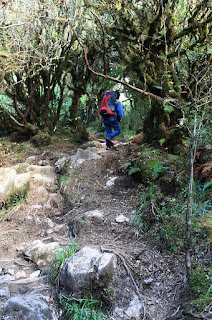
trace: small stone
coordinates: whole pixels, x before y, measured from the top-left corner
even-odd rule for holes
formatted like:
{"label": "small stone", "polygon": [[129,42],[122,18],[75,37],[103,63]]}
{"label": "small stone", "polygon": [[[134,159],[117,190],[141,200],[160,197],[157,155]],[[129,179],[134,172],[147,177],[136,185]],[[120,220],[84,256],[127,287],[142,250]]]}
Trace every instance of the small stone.
{"label": "small stone", "polygon": [[50,218],[46,218],[44,221],[45,225],[46,223],[49,228],[53,228],[54,227],[54,223],[53,222]]}
{"label": "small stone", "polygon": [[116,222],[121,223],[125,222],[129,222],[129,218],[123,215],[119,215],[119,216],[115,218]]}
{"label": "small stone", "polygon": [[143,283],[144,281],[144,284],[148,285],[152,283],[154,280],[153,278],[146,278],[148,279],[144,279]]}
{"label": "small stone", "polygon": [[19,293],[22,294],[26,294],[28,292],[28,288],[24,287],[20,287],[19,289]]}
{"label": "small stone", "polygon": [[25,161],[29,164],[32,164],[36,162],[36,156],[32,156],[28,157]]}
{"label": "small stone", "polygon": [[40,270],[36,270],[36,271],[30,274],[30,278],[35,278],[39,277],[40,273],[41,273]]}
{"label": "small stone", "polygon": [[110,178],[106,183],[106,186],[109,187],[113,186],[115,181],[118,177],[114,177]]}
{"label": "small stone", "polygon": [[17,279],[22,279],[26,278],[26,273],[23,269],[22,271],[17,272],[15,276],[16,279],[19,280]]}
{"label": "small stone", "polygon": [[46,234],[49,235],[53,233],[56,233],[60,231],[65,231],[66,229],[66,225],[65,224],[61,224],[56,226],[55,227],[50,229],[46,231]]}
{"label": "small stone", "polygon": [[137,320],[141,319],[141,314],[143,310],[143,303],[139,301],[139,300],[138,296],[135,295],[133,299],[130,303],[128,308],[125,312],[130,319],[132,318],[133,319]]}
{"label": "small stone", "polygon": [[84,219],[87,220],[91,220],[95,222],[99,222],[103,221],[104,213],[100,211],[96,210],[92,210],[94,211],[89,211],[84,214]]}

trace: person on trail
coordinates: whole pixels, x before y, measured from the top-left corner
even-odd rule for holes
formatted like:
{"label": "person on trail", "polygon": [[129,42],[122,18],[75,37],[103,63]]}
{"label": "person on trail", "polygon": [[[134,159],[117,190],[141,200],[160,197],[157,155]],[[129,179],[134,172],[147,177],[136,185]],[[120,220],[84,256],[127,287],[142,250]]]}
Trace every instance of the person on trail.
{"label": "person on trail", "polygon": [[[120,131],[121,133],[119,122],[120,124],[123,114],[123,107],[121,101],[118,100],[120,96],[120,92],[116,91],[109,90],[105,92],[102,103],[101,104],[99,108],[99,113],[102,117],[104,125],[105,125],[106,133],[106,149],[109,150],[113,145],[112,139],[116,136],[120,134]],[[105,109],[105,105],[110,108],[109,112],[101,109]],[[107,99],[107,95],[109,96]],[[104,101],[105,98],[106,101]]]}

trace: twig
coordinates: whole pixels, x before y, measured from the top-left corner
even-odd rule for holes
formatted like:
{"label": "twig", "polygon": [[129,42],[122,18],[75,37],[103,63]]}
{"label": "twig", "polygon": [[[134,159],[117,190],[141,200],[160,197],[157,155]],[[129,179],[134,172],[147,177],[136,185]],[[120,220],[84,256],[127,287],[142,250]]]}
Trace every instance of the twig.
{"label": "twig", "polygon": [[175,312],[171,315],[164,318],[161,320],[169,320],[175,317],[179,311],[181,307],[180,305]]}
{"label": "twig", "polygon": [[203,320],[212,320],[204,316],[200,316],[195,314],[191,311],[183,311],[183,315],[192,317],[193,318]]}
{"label": "twig", "polygon": [[142,300],[143,300],[140,293],[138,288],[132,275],[129,268],[128,267],[126,263],[124,258],[122,257],[120,253],[119,253],[114,250],[101,247],[100,248],[102,252],[110,252],[115,254],[121,259],[128,274],[132,281],[138,295],[141,301]]}

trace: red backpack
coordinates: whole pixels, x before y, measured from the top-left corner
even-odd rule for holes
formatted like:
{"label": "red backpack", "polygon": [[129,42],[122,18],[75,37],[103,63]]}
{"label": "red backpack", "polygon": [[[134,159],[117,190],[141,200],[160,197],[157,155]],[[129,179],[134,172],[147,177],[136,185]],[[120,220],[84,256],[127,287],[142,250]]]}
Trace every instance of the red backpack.
{"label": "red backpack", "polygon": [[111,115],[115,115],[116,114],[115,109],[116,111],[116,106],[117,92],[112,90],[109,90],[104,93],[103,98],[101,104],[99,108],[99,113],[102,117]]}

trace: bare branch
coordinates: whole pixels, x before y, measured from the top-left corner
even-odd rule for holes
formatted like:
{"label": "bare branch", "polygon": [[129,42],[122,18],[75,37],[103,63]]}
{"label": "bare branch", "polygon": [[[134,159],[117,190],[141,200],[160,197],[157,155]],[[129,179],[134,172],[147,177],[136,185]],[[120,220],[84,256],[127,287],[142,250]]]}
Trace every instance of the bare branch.
{"label": "bare branch", "polygon": [[103,74],[99,73],[92,69],[92,68],[90,65],[87,56],[86,49],[83,45],[84,55],[85,59],[87,68],[94,74],[97,76],[103,77],[104,78],[108,80],[115,81],[113,82],[119,83],[132,89],[133,90],[138,92],[148,97],[155,99],[161,103],[165,102],[164,101],[164,99],[149,92],[147,92],[130,84],[118,79],[107,75],[108,74]]}
{"label": "bare branch", "polygon": [[19,126],[24,127],[24,124],[22,124],[15,119],[8,110],[4,109],[0,104],[0,109],[2,109],[6,114],[7,112],[7,114],[13,121],[14,122]]}

